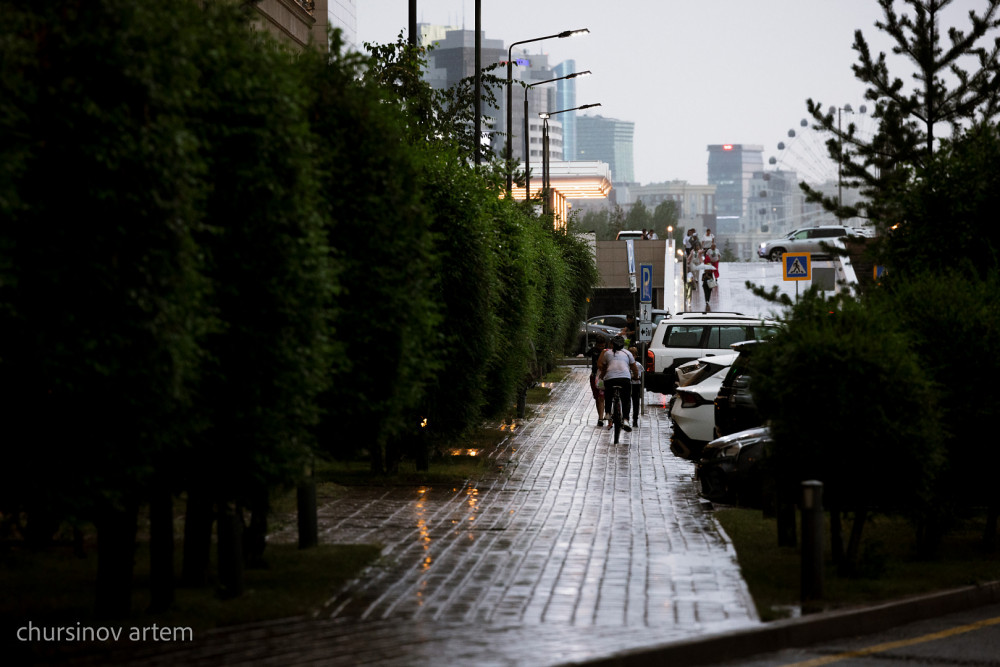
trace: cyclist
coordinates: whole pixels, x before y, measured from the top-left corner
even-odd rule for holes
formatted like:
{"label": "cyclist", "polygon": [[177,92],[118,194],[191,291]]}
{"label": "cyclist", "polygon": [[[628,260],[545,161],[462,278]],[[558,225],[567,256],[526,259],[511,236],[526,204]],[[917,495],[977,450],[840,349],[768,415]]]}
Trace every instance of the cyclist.
{"label": "cyclist", "polygon": [[[615,387],[619,387],[619,392],[622,408],[622,428],[629,433],[632,429],[628,422],[628,416],[630,412],[631,380],[636,377],[635,360],[633,356],[628,350],[624,349],[625,341],[623,336],[617,335],[611,339],[611,348],[604,351],[598,360],[599,378],[604,380],[606,402],[610,401]],[[609,418],[608,429],[612,429],[613,423]],[[605,409],[609,410],[609,405],[605,405]]]}

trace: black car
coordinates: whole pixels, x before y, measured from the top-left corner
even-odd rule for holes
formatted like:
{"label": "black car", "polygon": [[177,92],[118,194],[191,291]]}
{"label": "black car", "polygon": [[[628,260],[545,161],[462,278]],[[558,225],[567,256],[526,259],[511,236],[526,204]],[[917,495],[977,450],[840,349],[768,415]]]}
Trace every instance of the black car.
{"label": "black car", "polygon": [[762,425],[763,420],[758,411],[750,389],[753,352],[758,346],[767,343],[763,341],[746,341],[730,345],[738,354],[722,383],[715,401],[715,435],[720,437]]}
{"label": "black car", "polygon": [[584,352],[593,345],[599,333],[609,340],[625,327],[627,319],[625,314],[613,314],[611,315],[602,315],[589,318],[586,322],[581,323],[581,327],[578,335],[575,353],[580,354]]}
{"label": "black car", "polygon": [[769,427],[760,427],[738,432],[712,441],[705,446],[696,465],[696,476],[700,483],[702,496],[714,502],[755,506],[760,502],[764,473],[761,464],[773,442]]}

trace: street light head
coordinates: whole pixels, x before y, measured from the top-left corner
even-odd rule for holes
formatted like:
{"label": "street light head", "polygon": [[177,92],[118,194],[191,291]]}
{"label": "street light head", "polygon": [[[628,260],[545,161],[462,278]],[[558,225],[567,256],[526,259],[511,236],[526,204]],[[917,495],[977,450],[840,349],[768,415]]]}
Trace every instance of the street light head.
{"label": "street light head", "polygon": [[578,110],[602,106],[601,103],[595,103],[591,104],[588,104],[577,107]]}
{"label": "street light head", "polygon": [[588,71],[584,71],[571,74],[566,77],[567,78],[574,78],[578,77],[591,75],[591,71],[587,70]]}
{"label": "street light head", "polygon": [[589,29],[583,28],[585,29],[569,30],[565,31],[557,35],[558,38],[564,38],[572,36],[577,34],[588,33],[590,32]]}
{"label": "street light head", "polygon": [[550,116],[550,114],[545,112],[539,112],[538,114],[539,118],[544,119],[548,119]]}

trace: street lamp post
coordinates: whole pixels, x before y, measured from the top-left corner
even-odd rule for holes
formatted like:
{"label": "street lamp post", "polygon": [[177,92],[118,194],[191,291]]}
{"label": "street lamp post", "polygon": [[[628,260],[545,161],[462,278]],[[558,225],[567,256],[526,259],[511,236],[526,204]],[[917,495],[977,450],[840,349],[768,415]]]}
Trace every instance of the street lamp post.
{"label": "street lamp post", "polygon": [[539,117],[543,119],[543,213],[548,214],[551,209],[549,190],[550,186],[549,163],[549,148],[548,125],[548,119],[553,115],[595,107],[601,106],[600,102],[592,104],[588,104],[568,109],[546,112],[539,112]]}
{"label": "street lamp post", "polygon": [[512,159],[512,53],[514,46],[543,40],[568,37],[582,33],[589,33],[589,29],[568,30],[557,34],[514,42],[509,46],[507,64],[507,93],[506,97],[507,107],[506,147],[505,154],[507,165],[507,180],[506,187],[507,195],[510,196],[513,184],[513,176],[510,166]]}
{"label": "street lamp post", "polygon": [[847,104],[843,107],[837,107],[838,135],[838,207],[842,209],[842,173],[843,151],[843,139],[841,125],[841,112],[854,113],[850,104]]}
{"label": "street lamp post", "polygon": [[[524,101],[524,144],[525,166],[525,200],[529,202],[531,197],[530,188],[530,133],[528,129],[529,123],[529,114],[528,91],[532,87],[561,80],[589,75],[592,73],[588,70],[552,79],[532,83],[525,86]],[[547,145],[543,158],[547,157]],[[543,127],[547,127],[547,120],[543,123]],[[543,142],[546,134],[543,129]]]}

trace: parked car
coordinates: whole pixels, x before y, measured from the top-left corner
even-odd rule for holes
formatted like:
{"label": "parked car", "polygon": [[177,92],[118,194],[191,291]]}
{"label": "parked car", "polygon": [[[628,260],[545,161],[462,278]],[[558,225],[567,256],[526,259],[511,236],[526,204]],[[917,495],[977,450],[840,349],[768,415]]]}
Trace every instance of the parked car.
{"label": "parked car", "polygon": [[625,327],[627,317],[623,314],[613,314],[595,316],[582,323],[578,336],[575,353],[580,354],[586,351],[594,342],[598,334],[604,335],[608,339],[617,334]]}
{"label": "parked car", "polygon": [[645,370],[645,385],[647,390],[670,395],[674,393],[676,386],[676,368],[682,364],[706,356],[732,353],[731,345],[736,342],[768,338],[776,333],[780,325],[776,322],[764,320],[738,313],[711,312],[707,313],[679,313],[662,319],[656,327],[646,353]]}
{"label": "parked car", "polygon": [[773,261],[780,261],[782,255],[786,253],[806,252],[814,254],[819,254],[827,252],[821,247],[823,243],[843,247],[843,243],[839,239],[850,236],[857,236],[858,232],[853,228],[840,225],[827,225],[816,227],[797,229],[778,239],[761,243],[758,249],[758,256]]}
{"label": "parked car", "polygon": [[722,381],[729,367],[738,355],[734,353],[704,357],[694,362],[690,362],[678,368],[678,388],[669,408],[672,427],[671,450],[674,454],[683,458],[696,460],[706,444],[714,438],[715,418],[714,401]]}
{"label": "parked car", "polygon": [[705,446],[695,467],[701,495],[714,502],[731,503],[753,506],[759,503],[763,476],[760,463],[766,456],[773,441],[768,427],[760,427],[737,432],[712,441]]}
{"label": "parked car", "polygon": [[715,436],[720,437],[761,425],[763,420],[758,412],[751,392],[752,366],[752,357],[755,349],[765,342],[759,341],[746,341],[731,346],[737,354],[721,384],[715,400]]}
{"label": "parked car", "polygon": [[656,325],[662,320],[670,316],[669,310],[665,309],[652,309],[651,314],[651,321],[655,330]]}
{"label": "parked car", "polygon": [[620,230],[616,236],[616,240],[626,240],[630,239],[637,240],[642,240],[642,230]]}

